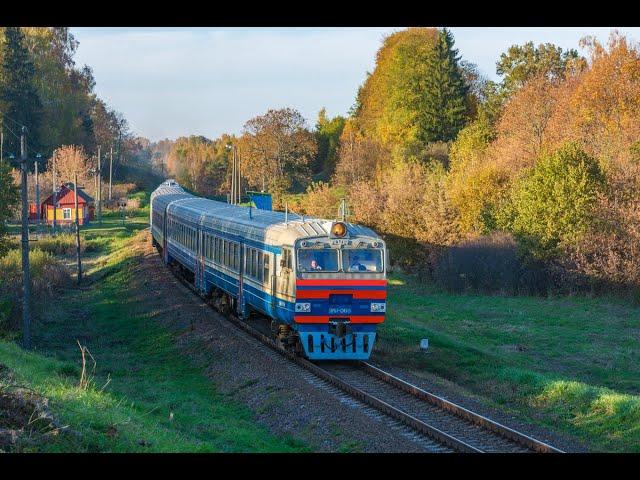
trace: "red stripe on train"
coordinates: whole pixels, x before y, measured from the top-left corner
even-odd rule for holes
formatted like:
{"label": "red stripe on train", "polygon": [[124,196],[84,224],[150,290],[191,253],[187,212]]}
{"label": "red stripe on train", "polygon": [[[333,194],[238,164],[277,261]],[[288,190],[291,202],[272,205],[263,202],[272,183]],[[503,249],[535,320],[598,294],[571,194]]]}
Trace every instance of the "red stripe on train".
{"label": "red stripe on train", "polygon": [[328,299],[331,294],[345,294],[352,295],[354,299],[387,299],[387,294],[386,290],[332,290],[328,289],[326,290],[298,290],[296,293],[296,299]]}
{"label": "red stripe on train", "polygon": [[[376,316],[354,315],[348,315],[346,316],[332,316],[332,318],[348,318],[352,324],[362,323],[380,323],[384,322],[385,317],[384,315]],[[329,316],[312,316],[314,315],[307,316],[295,315],[293,320],[297,323],[329,323]]]}
{"label": "red stripe on train", "polygon": [[348,279],[296,279],[296,285],[301,286],[387,286],[387,279],[379,280]]}

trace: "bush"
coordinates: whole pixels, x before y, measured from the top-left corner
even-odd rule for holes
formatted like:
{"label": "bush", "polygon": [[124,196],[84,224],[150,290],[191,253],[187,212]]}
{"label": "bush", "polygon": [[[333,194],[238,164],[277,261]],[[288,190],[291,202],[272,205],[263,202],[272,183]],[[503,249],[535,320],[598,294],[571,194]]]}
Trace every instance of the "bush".
{"label": "bush", "polygon": [[307,189],[306,194],[302,199],[302,207],[305,214],[320,218],[333,219],[338,218],[339,207],[342,198],[345,198],[345,189],[342,187],[331,187],[328,183],[322,182],[313,182]]}
{"label": "bush", "polygon": [[[0,332],[17,328],[19,319],[21,315],[21,302],[22,272],[21,251],[17,249],[8,252],[4,257],[0,258]],[[46,302],[52,298],[59,289],[69,285],[71,278],[66,268],[52,255],[39,249],[31,250],[29,255],[30,265],[31,292],[34,303],[35,311],[40,305],[38,301]]]}
{"label": "bush", "polygon": [[526,294],[546,294],[552,282],[549,274],[540,262],[527,262],[519,253],[517,244],[512,235],[504,232],[495,232],[491,234],[466,241],[448,249],[437,261],[434,271],[435,281],[442,287],[450,291],[458,293],[466,292],[495,293],[511,295]]}
{"label": "bush", "polygon": [[[76,250],[76,237],[74,233],[62,233],[60,234],[40,237],[35,244],[35,248],[53,255],[68,255],[75,254]],[[81,252],[84,252],[86,248],[85,242],[81,242]]]}
{"label": "bush", "polygon": [[597,161],[588,155],[576,143],[568,143],[552,154],[543,156],[535,166],[514,186],[511,200],[498,217],[498,225],[512,232],[535,258],[550,258],[561,242],[576,243],[589,228],[593,220],[598,194],[604,189],[605,181],[604,176]]}

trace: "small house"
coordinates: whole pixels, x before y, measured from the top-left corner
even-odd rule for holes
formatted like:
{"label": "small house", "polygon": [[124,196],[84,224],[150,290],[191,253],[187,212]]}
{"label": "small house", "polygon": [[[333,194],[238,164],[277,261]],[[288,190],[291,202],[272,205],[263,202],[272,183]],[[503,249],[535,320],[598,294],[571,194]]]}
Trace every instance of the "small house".
{"label": "small house", "polygon": [[[73,183],[68,183],[61,185],[57,195],[57,208],[55,212],[56,220],[56,224],[66,224],[75,223],[75,187]],[[94,199],[80,188],[78,188],[78,208],[79,224],[84,225],[93,220],[94,214]],[[44,200],[41,206],[41,219],[49,225],[53,225],[54,213],[54,196],[53,194]]]}

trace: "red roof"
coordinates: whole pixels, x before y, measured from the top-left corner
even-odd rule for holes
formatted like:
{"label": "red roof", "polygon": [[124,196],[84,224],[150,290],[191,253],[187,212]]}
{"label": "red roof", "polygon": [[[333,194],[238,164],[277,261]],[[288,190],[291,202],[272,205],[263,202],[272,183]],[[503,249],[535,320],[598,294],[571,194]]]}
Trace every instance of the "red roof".
{"label": "red roof", "polygon": [[[71,183],[69,184],[63,184],[58,192],[58,206],[67,205],[75,205],[75,194],[73,188],[73,184]],[[86,204],[93,201],[93,198],[88,195],[80,188],[78,190],[78,204],[81,205]],[[53,205],[53,194],[44,200],[43,205]]]}

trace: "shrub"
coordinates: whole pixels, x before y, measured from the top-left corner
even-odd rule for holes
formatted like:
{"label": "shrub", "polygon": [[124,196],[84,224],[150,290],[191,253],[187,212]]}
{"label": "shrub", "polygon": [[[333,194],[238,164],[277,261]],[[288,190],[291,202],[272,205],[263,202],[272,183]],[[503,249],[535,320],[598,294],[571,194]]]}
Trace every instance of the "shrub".
{"label": "shrub", "polygon": [[[40,237],[36,243],[35,241],[35,248],[53,255],[70,255],[76,253],[76,237],[74,233],[62,233],[60,234]],[[81,252],[84,252],[86,248],[85,242],[81,242]]]}
{"label": "shrub", "polygon": [[313,182],[308,188],[301,202],[303,210],[306,214],[316,217],[330,219],[334,219],[338,217],[340,203],[342,198],[345,198],[345,189],[342,187],[331,187],[328,183],[322,182]]}
{"label": "shrub", "polygon": [[588,155],[576,143],[568,143],[552,154],[543,156],[533,168],[513,187],[511,199],[498,218],[498,224],[513,232],[532,255],[537,258],[547,258],[553,256],[556,248],[561,242],[576,243],[592,223],[598,195],[604,188],[605,182],[604,176],[597,161]]}
{"label": "shrub", "polygon": [[[22,282],[21,251],[17,249],[8,252],[4,257],[0,258],[0,331],[16,329],[21,315],[21,292]],[[39,249],[31,250],[29,255],[30,267],[31,291],[34,302],[34,307],[38,308],[42,305],[37,302],[46,302],[52,298],[57,290],[70,284],[70,276],[66,268],[52,255]]]}
{"label": "shrub", "polygon": [[443,288],[458,293],[473,291],[485,293],[496,293],[512,295],[523,294],[546,294],[550,281],[550,276],[542,264],[538,262],[526,262],[519,253],[517,243],[513,236],[504,232],[495,232],[488,235],[465,241],[448,249],[437,261],[434,271],[435,281]]}

